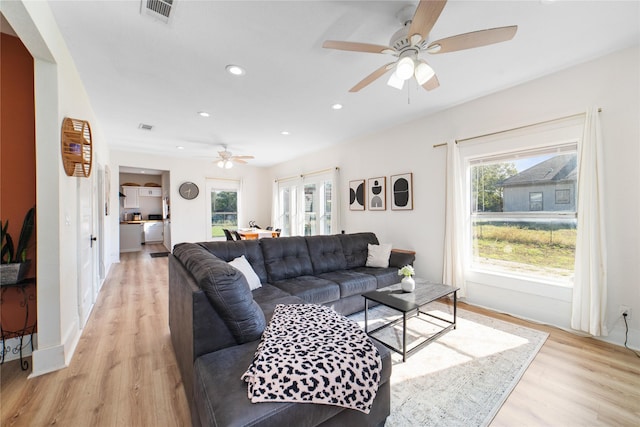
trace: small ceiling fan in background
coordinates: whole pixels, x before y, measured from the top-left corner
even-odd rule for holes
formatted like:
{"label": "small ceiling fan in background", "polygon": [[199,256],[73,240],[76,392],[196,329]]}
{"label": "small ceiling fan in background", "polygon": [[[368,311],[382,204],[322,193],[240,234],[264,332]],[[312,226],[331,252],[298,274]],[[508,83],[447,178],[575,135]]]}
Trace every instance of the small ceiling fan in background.
{"label": "small ceiling fan in background", "polygon": [[237,155],[233,155],[232,152],[228,151],[226,145],[223,145],[223,151],[218,151],[218,155],[217,164],[218,167],[228,169],[232,168],[234,163],[242,164],[246,164],[248,159],[254,159],[254,156],[246,155],[239,156]]}
{"label": "small ceiling fan in background", "polygon": [[[434,70],[424,59],[419,58],[420,53],[438,54],[474,48],[510,40],[515,36],[518,26],[509,26],[482,30],[456,35],[428,43],[428,36],[439,17],[446,4],[446,0],[421,0],[412,18],[400,16],[405,25],[390,38],[390,46],[377,45],[365,43],[327,40],[323,44],[324,48],[359,52],[388,54],[397,57],[398,59],[379,68],[351,88],[348,92],[356,92],[370,84],[391,70],[395,69],[386,84],[401,90],[406,80],[414,76],[418,84],[428,91],[439,87],[439,82]],[[399,15],[405,14],[406,8],[401,11]]]}

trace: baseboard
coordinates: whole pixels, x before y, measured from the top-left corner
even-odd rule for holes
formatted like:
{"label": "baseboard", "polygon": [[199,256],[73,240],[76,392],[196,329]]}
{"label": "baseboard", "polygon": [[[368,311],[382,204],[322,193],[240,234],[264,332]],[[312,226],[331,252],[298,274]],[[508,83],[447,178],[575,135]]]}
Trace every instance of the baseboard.
{"label": "baseboard", "polygon": [[32,356],[32,371],[28,378],[31,378],[49,373],[61,369],[66,368],[64,353],[64,345],[58,345],[42,349],[40,348],[34,350]]}
{"label": "baseboard", "polygon": [[[494,308],[470,302],[464,298],[458,300],[469,305],[481,308],[498,313],[504,314],[533,323],[542,325],[551,326],[578,336],[587,337],[591,337],[591,336],[583,332],[548,323],[543,322],[503,310],[498,310]],[[619,320],[609,332],[609,336],[593,337],[592,338],[623,347],[625,340],[625,329],[623,321]],[[629,328],[627,347],[636,350],[640,350],[640,331],[635,329]]]}
{"label": "baseboard", "polygon": [[623,320],[619,320],[609,331],[609,335],[605,337],[597,337],[597,339],[613,344],[617,345],[624,346],[625,338],[627,339],[627,346],[628,348],[640,351],[640,330],[629,328],[628,335],[626,333],[624,322]]}
{"label": "baseboard", "polygon": [[66,331],[62,344],[49,347],[44,349],[38,348],[33,352],[32,363],[32,373],[28,376],[30,378],[45,374],[68,367],[75,351],[81,336],[81,332],[78,328],[78,325],[75,321]]}

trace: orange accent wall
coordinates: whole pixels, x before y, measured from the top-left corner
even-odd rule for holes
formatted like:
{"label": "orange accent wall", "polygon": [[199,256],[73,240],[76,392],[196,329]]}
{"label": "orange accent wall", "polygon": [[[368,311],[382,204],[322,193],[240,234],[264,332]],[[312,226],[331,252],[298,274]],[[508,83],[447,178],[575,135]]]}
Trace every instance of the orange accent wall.
{"label": "orange accent wall", "polygon": [[[25,214],[36,202],[35,120],[34,79],[34,60],[26,48],[18,38],[1,33],[0,46],[0,218],[3,222],[9,219],[9,230],[16,244]],[[4,329],[14,328],[18,325],[24,326],[25,308],[20,306],[21,298],[11,298],[16,290],[6,289],[4,295],[0,314]],[[34,285],[28,285],[26,290],[29,296],[29,324],[35,322],[36,305]],[[35,277],[36,267],[35,232],[26,256],[33,261],[26,277]]]}

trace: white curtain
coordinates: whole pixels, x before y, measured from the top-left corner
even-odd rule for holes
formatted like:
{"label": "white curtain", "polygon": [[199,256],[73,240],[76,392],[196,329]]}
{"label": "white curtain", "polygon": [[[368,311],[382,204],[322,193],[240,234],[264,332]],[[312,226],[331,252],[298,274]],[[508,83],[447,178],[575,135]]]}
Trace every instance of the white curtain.
{"label": "white curtain", "polygon": [[604,219],[603,151],[601,129],[598,111],[594,108],[587,112],[583,135],[578,148],[578,182],[577,231],[575,261],[575,276],[573,293],[571,328],[596,336],[606,336],[608,332],[606,326],[607,282],[607,270]]}
{"label": "white curtain", "polygon": [[331,230],[332,234],[339,234],[341,231],[341,212],[342,208],[341,201],[341,193],[339,168],[335,166],[332,176],[332,185],[331,194],[332,199],[331,208]]}
{"label": "white curtain", "polygon": [[271,223],[274,229],[281,229],[282,227],[280,216],[280,205],[279,188],[278,181],[274,180],[272,187],[272,204]]}
{"label": "white curtain", "polygon": [[458,296],[462,297],[466,296],[466,285],[464,276],[465,254],[465,243],[467,239],[464,194],[465,174],[462,170],[458,146],[455,142],[448,144],[447,152],[445,232],[443,273],[443,283],[453,286],[459,287]]}

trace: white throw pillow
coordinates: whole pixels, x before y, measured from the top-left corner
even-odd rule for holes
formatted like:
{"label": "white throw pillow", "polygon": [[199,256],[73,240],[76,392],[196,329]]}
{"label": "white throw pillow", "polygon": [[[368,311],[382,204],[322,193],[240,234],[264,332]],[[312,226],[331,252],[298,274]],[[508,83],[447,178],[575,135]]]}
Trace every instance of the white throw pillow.
{"label": "white throw pillow", "polygon": [[228,264],[239,270],[245,277],[249,285],[251,290],[254,290],[261,287],[261,283],[259,278],[244,255],[243,255],[229,262]]}
{"label": "white throw pillow", "polygon": [[366,264],[367,267],[378,267],[387,268],[389,265],[389,261],[390,255],[392,248],[392,244],[384,244],[376,245],[368,244],[368,254]]}

